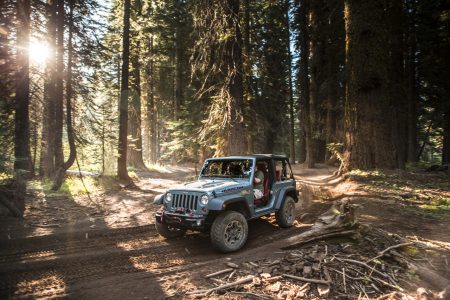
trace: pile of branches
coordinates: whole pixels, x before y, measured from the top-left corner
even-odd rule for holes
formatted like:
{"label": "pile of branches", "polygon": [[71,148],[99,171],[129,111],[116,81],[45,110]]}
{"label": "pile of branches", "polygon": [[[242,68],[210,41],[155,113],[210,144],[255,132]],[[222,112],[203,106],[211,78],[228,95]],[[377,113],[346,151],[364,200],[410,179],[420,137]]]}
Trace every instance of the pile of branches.
{"label": "pile of branches", "polygon": [[[402,252],[410,247],[417,247],[411,242],[400,242],[375,253],[358,254],[362,249],[357,249],[353,243],[341,243],[333,244],[321,242],[301,249],[297,249],[280,252],[281,258],[242,262],[240,265],[230,262],[226,263],[225,268],[205,276],[215,287],[188,292],[184,295],[201,298],[225,293],[241,295],[245,298],[251,296],[262,299],[309,299],[313,298],[324,299],[334,298],[349,299],[416,299],[406,293],[413,270],[417,271],[414,262],[409,260]],[[429,294],[427,298],[419,299],[446,299],[444,293],[440,295],[434,295],[425,289],[421,289],[417,292]]]}
{"label": "pile of branches", "polygon": [[[417,240],[411,241],[379,229],[359,225],[354,218],[354,207],[343,201],[328,212],[320,216],[310,231],[290,239],[294,244],[283,247],[284,251],[276,252],[277,258],[248,261],[237,264],[228,261],[222,269],[205,276],[214,287],[187,292],[183,295],[202,298],[219,294],[230,295],[232,299],[241,294],[242,298],[279,299],[330,299],[417,299],[406,292],[415,289],[411,282],[413,276],[419,276],[436,284],[439,290],[448,286],[449,282],[434,272],[420,266],[416,260],[425,246]],[[446,299],[449,295],[444,292],[437,296],[422,288],[418,293],[429,296],[419,299]],[[327,237],[335,240],[323,241]]]}

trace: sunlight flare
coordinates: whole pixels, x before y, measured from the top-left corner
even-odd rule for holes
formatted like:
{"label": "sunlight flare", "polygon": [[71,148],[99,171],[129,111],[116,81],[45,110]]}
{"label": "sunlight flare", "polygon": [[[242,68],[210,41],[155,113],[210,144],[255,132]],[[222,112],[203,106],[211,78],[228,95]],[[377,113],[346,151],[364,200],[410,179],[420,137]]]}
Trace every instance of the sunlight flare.
{"label": "sunlight flare", "polygon": [[49,57],[50,52],[48,46],[45,42],[41,42],[35,40],[30,42],[29,49],[29,57],[31,61],[31,62],[36,64],[41,65],[45,64]]}

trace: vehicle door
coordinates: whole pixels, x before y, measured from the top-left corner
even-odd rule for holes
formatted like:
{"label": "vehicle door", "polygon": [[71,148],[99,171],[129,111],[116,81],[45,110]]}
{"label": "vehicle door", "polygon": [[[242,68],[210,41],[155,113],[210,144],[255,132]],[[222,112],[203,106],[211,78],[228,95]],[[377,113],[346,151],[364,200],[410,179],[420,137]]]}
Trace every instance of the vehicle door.
{"label": "vehicle door", "polygon": [[284,200],[279,198],[283,197],[285,190],[290,187],[295,186],[295,182],[291,168],[287,158],[275,158],[274,161],[274,181],[272,191],[275,197],[276,201],[275,201],[278,205],[278,202]]}

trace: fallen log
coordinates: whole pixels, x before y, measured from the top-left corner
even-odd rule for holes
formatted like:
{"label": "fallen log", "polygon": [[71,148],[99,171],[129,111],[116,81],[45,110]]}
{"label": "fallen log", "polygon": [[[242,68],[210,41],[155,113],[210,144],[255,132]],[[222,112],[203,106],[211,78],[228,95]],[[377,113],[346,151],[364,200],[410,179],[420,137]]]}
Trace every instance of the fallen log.
{"label": "fallen log", "polygon": [[318,217],[316,221],[309,231],[290,238],[285,242],[289,245],[282,248],[283,250],[298,246],[309,242],[334,237],[341,237],[345,236],[355,238],[355,239],[359,237],[359,224],[355,216],[355,212],[356,206],[350,204],[346,200],[336,204],[326,212]]}

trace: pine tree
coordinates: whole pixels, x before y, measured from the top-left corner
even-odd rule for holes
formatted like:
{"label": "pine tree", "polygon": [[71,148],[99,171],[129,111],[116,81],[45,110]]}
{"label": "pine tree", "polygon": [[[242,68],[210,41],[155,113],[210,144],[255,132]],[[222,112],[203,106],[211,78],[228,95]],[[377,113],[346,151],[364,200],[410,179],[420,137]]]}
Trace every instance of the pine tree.
{"label": "pine tree", "polygon": [[202,1],[198,7],[196,13],[198,17],[196,27],[199,36],[199,40],[194,51],[194,69],[204,80],[200,95],[211,94],[211,102],[207,119],[205,120],[201,136],[205,141],[216,149],[216,155],[232,154],[242,154],[246,152],[246,144],[243,114],[244,109],[243,94],[244,90],[243,83],[242,36],[240,25],[240,0],[217,1]]}

